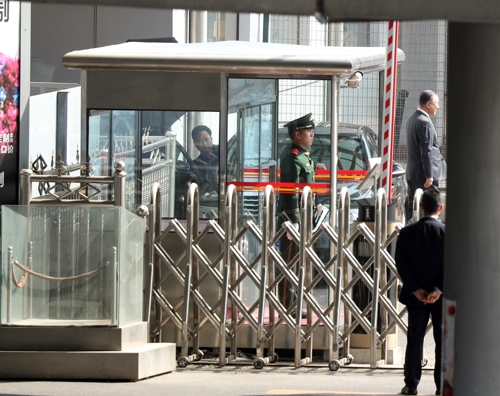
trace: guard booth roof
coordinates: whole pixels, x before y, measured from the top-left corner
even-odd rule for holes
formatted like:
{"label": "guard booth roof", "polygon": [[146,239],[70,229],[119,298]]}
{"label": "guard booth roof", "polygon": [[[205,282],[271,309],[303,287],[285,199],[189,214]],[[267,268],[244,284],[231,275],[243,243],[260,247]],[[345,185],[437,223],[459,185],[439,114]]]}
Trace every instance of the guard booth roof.
{"label": "guard booth roof", "polygon": [[[365,73],[384,69],[386,54],[386,47],[314,47],[298,45],[247,42],[239,41],[228,41],[224,42],[178,44],[172,43],[130,42],[116,45],[70,52],[63,57],[63,65],[73,69],[96,70],[152,71],[255,74],[280,77],[299,76],[312,76],[326,78],[333,75],[346,76],[358,71]],[[405,58],[404,52],[398,49],[398,62],[403,62]]]}

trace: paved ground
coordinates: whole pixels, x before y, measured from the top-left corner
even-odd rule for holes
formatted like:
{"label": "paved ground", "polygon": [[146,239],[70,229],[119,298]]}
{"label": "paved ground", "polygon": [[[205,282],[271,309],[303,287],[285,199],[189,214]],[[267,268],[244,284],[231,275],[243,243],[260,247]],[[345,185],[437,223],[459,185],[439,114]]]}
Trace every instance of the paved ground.
{"label": "paved ground", "polygon": [[[296,369],[290,366],[270,365],[261,370],[256,370],[247,365],[230,365],[220,369],[215,366],[204,364],[191,364],[187,368],[179,369],[172,373],[133,383],[127,382],[70,382],[54,381],[50,382],[36,381],[0,381],[0,395],[45,395],[49,396],[110,395],[128,396],[145,395],[151,396],[161,395],[246,396],[271,395],[296,395],[365,396],[373,395],[386,396],[397,395],[403,385],[403,374],[402,365],[391,366],[387,368],[370,369],[367,365],[356,365],[344,367],[335,372],[329,371],[325,363]],[[427,335],[424,352],[429,359],[429,366],[424,369],[422,381],[419,387],[419,395],[434,395],[435,389],[433,382],[432,365],[434,364],[432,339]],[[404,337],[399,337],[399,344],[404,347],[406,341]]]}
{"label": "paved ground", "polygon": [[[289,367],[266,367],[262,370],[256,370],[247,366],[230,366],[220,369],[205,365],[191,365],[184,369],[179,369],[175,372],[134,383],[110,382],[43,382],[37,381],[11,382],[0,382],[0,395],[49,395],[53,396],[106,395],[118,395],[123,396],[134,395],[167,395],[240,396],[275,395],[333,395],[337,396],[396,395],[403,385],[401,369],[342,368],[336,372],[329,371],[325,366],[320,368],[314,367],[301,368],[297,370]],[[430,370],[425,370],[419,391],[419,395],[433,395],[435,391]]]}

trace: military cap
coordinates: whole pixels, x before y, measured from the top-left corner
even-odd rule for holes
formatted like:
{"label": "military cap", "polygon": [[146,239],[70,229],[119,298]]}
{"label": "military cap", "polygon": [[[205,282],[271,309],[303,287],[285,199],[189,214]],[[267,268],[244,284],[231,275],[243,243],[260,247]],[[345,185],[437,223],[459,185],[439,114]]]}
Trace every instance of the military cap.
{"label": "military cap", "polygon": [[295,130],[306,129],[314,129],[315,125],[312,119],[312,113],[308,113],[308,114],[298,118],[285,124],[286,125],[283,126],[288,128],[289,135],[292,135]]}

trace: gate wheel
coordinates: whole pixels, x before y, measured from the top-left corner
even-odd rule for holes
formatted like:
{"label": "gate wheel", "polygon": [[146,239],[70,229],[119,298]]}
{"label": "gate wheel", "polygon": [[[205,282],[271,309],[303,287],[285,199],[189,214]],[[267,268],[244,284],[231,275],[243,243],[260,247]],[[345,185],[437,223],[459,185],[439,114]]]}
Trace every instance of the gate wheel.
{"label": "gate wheel", "polygon": [[264,359],[260,357],[258,357],[254,359],[253,364],[255,369],[259,369],[259,370],[265,367],[266,363]]}
{"label": "gate wheel", "polygon": [[329,363],[329,370],[332,371],[338,371],[340,367],[340,362],[337,360],[331,360]]}
{"label": "gate wheel", "polygon": [[185,356],[181,356],[177,361],[178,366],[182,368],[183,368],[187,367],[189,363],[189,359]]}

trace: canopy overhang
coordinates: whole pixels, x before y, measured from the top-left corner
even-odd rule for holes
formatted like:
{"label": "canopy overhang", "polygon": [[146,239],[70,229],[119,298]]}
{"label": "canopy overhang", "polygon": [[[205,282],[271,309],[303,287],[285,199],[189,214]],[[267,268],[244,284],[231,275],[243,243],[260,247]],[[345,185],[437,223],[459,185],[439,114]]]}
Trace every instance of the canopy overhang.
{"label": "canopy overhang", "polygon": [[[386,47],[314,47],[298,45],[259,43],[236,41],[180,44],[172,43],[155,43],[133,42],[91,49],[70,52],[63,57],[63,64],[68,68],[88,70],[156,71],[252,74],[259,74],[281,76],[299,75],[318,76],[346,76],[356,71],[365,73],[384,69],[386,54]],[[398,50],[398,62],[403,62],[405,58],[403,50]]]}

